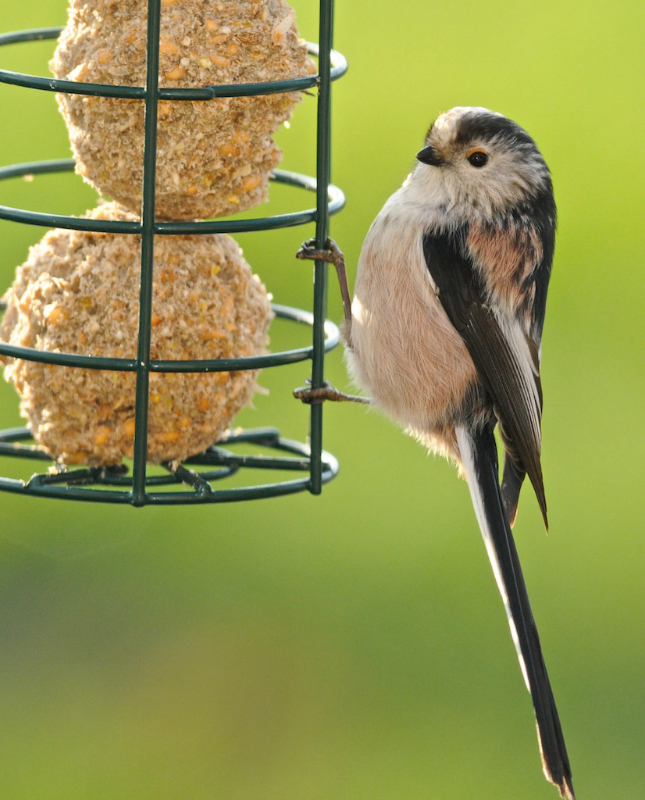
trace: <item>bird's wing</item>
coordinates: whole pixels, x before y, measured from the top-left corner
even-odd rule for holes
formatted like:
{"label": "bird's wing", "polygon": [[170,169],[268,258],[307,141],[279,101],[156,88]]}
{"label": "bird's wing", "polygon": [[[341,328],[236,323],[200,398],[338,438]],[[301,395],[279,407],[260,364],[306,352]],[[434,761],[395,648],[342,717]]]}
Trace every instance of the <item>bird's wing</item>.
{"label": "bird's wing", "polygon": [[[539,381],[540,356],[540,345],[545,314],[547,294],[552,264],[555,227],[553,221],[541,238],[543,246],[538,258],[531,265],[523,281],[525,294],[524,302],[519,310],[526,332],[526,339]],[[505,458],[503,478],[501,489],[504,505],[512,527],[516,516],[520,492],[526,471],[513,443],[512,437],[507,436],[504,424],[499,424],[505,451]],[[540,411],[543,400],[540,396]]]}
{"label": "bird's wing", "polygon": [[[539,373],[540,347],[555,240],[556,211],[551,192],[546,191],[541,201],[527,214],[525,209],[517,208],[497,224],[480,223],[469,226],[464,251],[476,264],[486,281],[487,296],[496,298],[495,306],[506,310],[517,327],[524,331],[531,358],[535,366],[535,374]],[[521,487],[526,474],[526,470],[511,436],[500,419],[500,430],[505,448],[505,461],[502,485],[502,498],[511,526],[515,519]]]}
{"label": "bird's wing", "polygon": [[462,338],[472,358],[481,381],[493,401],[507,451],[507,463],[510,469],[504,502],[509,518],[513,519],[525,470],[532,482],[545,523],[548,527],[545,495],[540,461],[542,396],[539,374],[538,348],[516,316],[493,310],[489,301],[489,292],[462,237],[445,233],[427,233],[423,236],[423,250],[427,266],[438,293],[438,298],[449,319]]}

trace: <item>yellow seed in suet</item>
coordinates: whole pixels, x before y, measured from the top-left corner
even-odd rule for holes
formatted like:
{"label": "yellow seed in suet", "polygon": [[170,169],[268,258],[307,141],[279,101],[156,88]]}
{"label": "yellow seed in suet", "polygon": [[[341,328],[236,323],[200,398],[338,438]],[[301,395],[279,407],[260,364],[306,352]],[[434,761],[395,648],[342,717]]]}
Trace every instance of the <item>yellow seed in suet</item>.
{"label": "yellow seed in suet", "polygon": [[176,44],[167,40],[162,40],[159,45],[159,49],[162,54],[169,55],[174,55],[178,54],[179,50]]}
{"label": "yellow seed in suet", "polygon": [[261,182],[261,178],[256,175],[250,175],[245,178],[242,185],[245,190],[250,192],[257,188]]}
{"label": "yellow seed in suet", "polygon": [[95,432],[94,438],[94,442],[96,446],[101,446],[105,445],[108,441],[110,437],[111,431],[110,427],[104,425],[98,427]]}
{"label": "yellow seed in suet", "polygon": [[170,81],[179,80],[185,77],[186,73],[185,69],[179,66],[178,66],[165,73],[165,78]]}
{"label": "yellow seed in suet", "polygon": [[124,431],[127,437],[132,438],[135,436],[135,431],[136,427],[134,418],[130,418],[125,420],[123,424]]}
{"label": "yellow seed in suet", "polygon": [[87,463],[88,459],[88,454],[85,452],[78,452],[66,455],[64,461],[69,465],[75,465],[80,464]]}
{"label": "yellow seed in suet", "polygon": [[44,308],[44,315],[48,323],[55,325],[62,321],[66,315],[63,309],[59,306],[52,304],[49,305]]}

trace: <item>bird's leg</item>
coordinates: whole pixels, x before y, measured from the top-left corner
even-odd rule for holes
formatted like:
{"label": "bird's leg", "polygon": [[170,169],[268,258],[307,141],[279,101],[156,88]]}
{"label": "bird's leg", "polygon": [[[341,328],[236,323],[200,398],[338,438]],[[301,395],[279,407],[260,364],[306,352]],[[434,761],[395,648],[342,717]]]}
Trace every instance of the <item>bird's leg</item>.
{"label": "bird's leg", "polygon": [[366,404],[370,404],[371,400],[362,396],[346,394],[338,390],[328,381],[324,381],[323,386],[318,388],[313,388],[309,385],[294,390],[293,394],[296,399],[300,399],[303,403],[310,404],[320,403],[325,401],[342,402],[354,402]]}
{"label": "bird's leg", "polygon": [[318,260],[333,264],[337,273],[343,303],[345,323],[345,334],[347,341],[351,341],[351,302],[348,284],[344,255],[333,240],[328,238],[324,249],[317,249],[315,239],[304,242],[302,246],[296,253],[296,257],[300,259]]}
{"label": "bird's leg", "polygon": [[[344,309],[344,335],[347,343],[351,343],[351,302],[348,284],[344,255],[333,240],[328,238],[324,249],[316,249],[316,239],[307,240],[296,254],[296,258],[322,261],[333,264],[337,273]],[[297,388],[293,393],[296,398],[307,404],[321,403],[327,400],[335,402],[354,402],[370,404],[370,399],[355,395],[349,395],[338,390],[326,380],[321,387],[313,388],[309,386]]]}

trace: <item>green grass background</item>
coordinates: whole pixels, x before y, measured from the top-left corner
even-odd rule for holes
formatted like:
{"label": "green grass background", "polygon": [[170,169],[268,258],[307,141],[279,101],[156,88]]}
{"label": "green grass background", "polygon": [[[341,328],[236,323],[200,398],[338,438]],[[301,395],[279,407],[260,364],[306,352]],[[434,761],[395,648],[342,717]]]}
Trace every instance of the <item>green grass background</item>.
{"label": "green grass background", "polygon": [[[317,499],[308,495],[216,507],[139,510],[0,496],[0,778],[3,796],[15,800],[212,800],[537,800],[557,797],[541,776],[531,708],[464,484],[447,463],[432,458],[377,413],[359,407],[331,406],[325,412],[325,447],[340,458],[342,472]],[[643,369],[643,3],[474,1],[380,3],[338,0],[335,45],[350,58],[350,73],[334,87],[334,179],[348,194],[347,210],[333,221],[332,233],[346,253],[352,274],[366,228],[388,195],[400,185],[434,115],[454,105],[487,105],[514,118],[534,135],[552,169],[561,220],[543,346],[544,464],[552,534],[545,538],[532,492],[524,492],[516,534],[560,710],[580,800],[641,800],[645,791],[645,719]],[[68,155],[67,135],[51,94],[1,86],[0,93],[0,164]],[[248,259],[280,302],[310,307],[312,269],[292,257],[309,228],[239,237]],[[308,374],[302,365],[263,373],[262,382],[271,391],[239,420],[246,425],[278,424],[286,436],[304,439],[308,414],[289,394]],[[0,189],[2,203],[78,215],[96,203],[93,191],[72,176],[6,182]],[[308,97],[280,137],[286,169],[314,170],[315,99]],[[64,0],[1,1],[1,30],[65,24]],[[0,223],[0,279],[3,290],[42,229]],[[45,74],[52,42],[3,48],[1,66]],[[301,193],[276,187],[269,211],[296,209],[305,203]],[[14,391],[1,384],[0,425],[19,424]],[[303,36],[317,38],[316,2],[296,3]],[[338,351],[328,359],[328,376],[339,386],[348,386]],[[303,342],[302,331],[279,327],[273,346]],[[330,317],[342,316],[336,286],[331,284]]]}

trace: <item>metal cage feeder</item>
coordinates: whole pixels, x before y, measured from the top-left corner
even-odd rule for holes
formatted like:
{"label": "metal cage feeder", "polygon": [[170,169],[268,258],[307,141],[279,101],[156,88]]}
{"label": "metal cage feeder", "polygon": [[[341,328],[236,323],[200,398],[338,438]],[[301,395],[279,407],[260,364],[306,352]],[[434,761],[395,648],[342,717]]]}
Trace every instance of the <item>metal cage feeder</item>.
{"label": "metal cage feeder", "polygon": [[[315,246],[322,251],[326,247],[330,216],[342,209],[345,201],[342,190],[330,184],[330,106],[331,82],[346,73],[347,60],[332,48],[333,24],[333,0],[320,0],[319,45],[308,44],[309,53],[318,57],[319,69],[316,75],[274,82],[183,88],[160,88],[158,74],[161,0],[148,0],[146,87],[129,87],[58,80],[0,69],[0,82],[42,91],[145,100],[145,114],[142,205],[140,221],[107,221],[36,212],[0,205],[0,218],[18,223],[57,228],[136,235],[141,237],[139,324],[136,359],[113,358],[38,350],[0,343],[0,355],[75,368],[135,372],[136,378],[135,438],[131,473],[127,465],[67,469],[55,465],[26,481],[0,476],[0,490],[26,495],[134,505],[226,502],[290,494],[305,490],[315,494],[338,473],[338,461],[322,448],[322,404],[311,404],[308,444],[282,438],[276,428],[259,428],[232,434],[180,464],[163,464],[164,474],[149,475],[147,460],[148,402],[150,372],[213,372],[266,368],[311,360],[311,386],[316,389],[324,384],[324,355],[339,343],[339,329],[326,318],[327,266],[321,259],[314,262],[313,312],[273,304],[275,316],[312,327],[312,345],[295,349],[244,358],[201,360],[150,360],[154,239],[157,235],[235,233],[296,226],[315,221]],[[251,96],[318,88],[317,121],[317,178],[275,169],[272,180],[315,192],[316,207],[297,212],[242,220],[159,222],[155,220],[157,109],[158,101],[205,101],[217,97]],[[51,457],[32,444],[28,428],[0,430],[0,464],[5,458],[52,462]],[[264,484],[217,488],[220,480],[241,471],[260,469],[302,473],[299,477]],[[74,160],[62,159],[0,167],[0,180],[23,176],[74,171]],[[57,38],[63,28],[48,28],[0,34],[0,45]],[[271,450],[270,454],[247,455],[234,452],[237,444],[251,444]]]}

